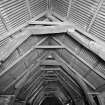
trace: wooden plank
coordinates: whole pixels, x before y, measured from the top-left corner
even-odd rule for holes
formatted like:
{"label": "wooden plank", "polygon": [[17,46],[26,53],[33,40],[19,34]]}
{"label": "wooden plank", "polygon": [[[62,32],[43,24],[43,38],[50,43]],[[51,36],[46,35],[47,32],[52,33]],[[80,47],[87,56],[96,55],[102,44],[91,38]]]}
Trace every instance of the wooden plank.
{"label": "wooden plank", "polygon": [[34,48],[39,49],[61,49],[66,47],[60,46],[54,46],[50,45],[52,46],[49,45],[47,46],[37,46]]}
{"label": "wooden plank", "polygon": [[36,25],[70,25],[66,22],[61,22],[57,21],[59,22],[55,22],[43,21],[32,21],[30,22],[29,23],[29,24]]}
{"label": "wooden plank", "polygon": [[61,68],[57,67],[56,68],[50,67],[52,68],[41,68],[42,71],[61,71]]}
{"label": "wooden plank", "polygon": [[88,92],[88,94],[93,95],[99,95],[101,93],[97,92]]}
{"label": "wooden plank", "polygon": [[54,65],[59,66],[60,64],[55,60],[46,60],[40,63],[42,64],[39,65]]}
{"label": "wooden plank", "polygon": [[39,35],[46,34],[50,34],[54,33],[52,34],[57,33],[63,33],[68,31],[66,30],[72,26],[68,25],[60,25],[58,26],[40,26],[34,27],[34,26],[32,27],[28,27],[27,30],[28,30],[32,33],[31,34]]}

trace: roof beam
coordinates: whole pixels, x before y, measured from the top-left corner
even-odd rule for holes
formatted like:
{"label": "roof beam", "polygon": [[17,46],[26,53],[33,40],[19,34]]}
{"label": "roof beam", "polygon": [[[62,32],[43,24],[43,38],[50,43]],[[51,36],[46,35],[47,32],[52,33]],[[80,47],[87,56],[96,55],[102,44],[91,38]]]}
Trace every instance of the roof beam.
{"label": "roof beam", "polygon": [[27,31],[28,29],[31,33],[32,34],[38,35],[49,34],[60,33],[64,33],[65,32],[66,33],[68,28],[72,27],[69,25],[59,25],[57,26],[32,26],[34,27],[30,26],[32,27],[27,27]]}
{"label": "roof beam", "polygon": [[71,25],[66,22],[62,22],[58,21],[54,22],[40,21],[35,21],[31,20],[33,21],[29,22],[29,26],[30,24],[33,25],[50,25],[48,26],[54,25],[52,26],[56,25],[54,26],[59,25],[63,25],[61,26],[66,25]]}
{"label": "roof beam", "polygon": [[46,61],[42,61],[40,65],[49,65],[52,66],[50,65],[55,66],[59,66],[60,64],[55,60],[44,60]]}
{"label": "roof beam", "polygon": [[66,47],[56,45],[52,46],[54,45],[49,46],[51,45],[42,46],[44,45],[40,46],[37,46],[34,48],[39,49],[62,49]]}
{"label": "roof beam", "polygon": [[88,92],[88,94],[93,95],[99,95],[101,93],[97,92]]}

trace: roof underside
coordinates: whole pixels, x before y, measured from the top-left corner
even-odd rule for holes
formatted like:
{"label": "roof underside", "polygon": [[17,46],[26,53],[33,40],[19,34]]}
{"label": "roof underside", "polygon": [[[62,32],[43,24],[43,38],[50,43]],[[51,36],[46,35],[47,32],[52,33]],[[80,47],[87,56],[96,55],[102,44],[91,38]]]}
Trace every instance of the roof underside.
{"label": "roof underside", "polygon": [[[64,91],[67,90],[71,92],[71,98],[79,98],[83,95],[81,88],[73,77],[73,74],[77,76],[85,82],[90,92],[103,92],[105,87],[105,51],[104,47],[105,43],[105,31],[104,24],[105,24],[104,17],[105,19],[104,11],[105,13],[104,4],[104,0],[6,0],[4,1],[0,1],[0,62],[0,94],[7,94],[12,95],[16,94],[19,99],[23,100],[27,98],[28,95],[28,101],[32,102],[35,97],[40,101],[40,98],[44,95],[50,95],[45,91],[54,92],[56,93],[53,95],[60,97],[60,94],[63,94],[62,91],[64,92],[64,96],[61,97],[62,102],[67,100],[68,94],[70,94]],[[37,96],[37,92],[35,95],[35,90],[39,92],[41,96]],[[17,95],[18,87],[21,94]],[[67,89],[63,88],[67,86]],[[67,83],[64,82],[67,81]],[[31,90],[31,92],[28,91]]]}

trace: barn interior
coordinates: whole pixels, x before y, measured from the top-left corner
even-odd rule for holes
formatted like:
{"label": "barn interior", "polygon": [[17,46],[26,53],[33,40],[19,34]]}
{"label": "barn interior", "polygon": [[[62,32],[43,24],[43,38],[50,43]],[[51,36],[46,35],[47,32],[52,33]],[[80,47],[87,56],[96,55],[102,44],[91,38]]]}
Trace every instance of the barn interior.
{"label": "barn interior", "polygon": [[105,0],[1,0],[0,3],[0,105],[105,105]]}

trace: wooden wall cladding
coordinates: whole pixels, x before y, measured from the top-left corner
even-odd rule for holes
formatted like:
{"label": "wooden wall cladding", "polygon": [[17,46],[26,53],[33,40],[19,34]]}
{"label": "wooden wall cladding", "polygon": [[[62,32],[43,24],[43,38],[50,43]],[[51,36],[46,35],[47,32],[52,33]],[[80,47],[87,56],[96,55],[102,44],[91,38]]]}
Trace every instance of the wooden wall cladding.
{"label": "wooden wall cladding", "polygon": [[96,55],[84,47],[81,51],[79,55],[82,59],[84,59],[87,63],[93,67],[96,65],[99,59],[97,56],[94,56]]}
{"label": "wooden wall cladding", "polygon": [[63,17],[66,17],[67,15],[68,8],[69,4],[69,2],[65,0],[51,0],[51,5],[52,11],[57,13],[58,14]]}
{"label": "wooden wall cladding", "polygon": [[8,67],[14,63],[20,56],[17,50],[15,50],[5,61],[3,64],[4,69],[8,68]]}
{"label": "wooden wall cladding", "polygon": [[8,31],[10,31],[10,30],[18,28],[19,26],[23,26],[22,25],[27,23],[27,21],[28,21],[33,18],[34,18],[39,15],[43,13],[47,10],[48,5],[47,0],[17,0],[19,1],[15,0],[7,0],[5,1],[1,1],[0,4],[0,33],[1,35]]}
{"label": "wooden wall cladding", "polygon": [[45,12],[47,8],[48,2],[47,4],[47,0],[29,0],[30,9],[32,16],[33,17],[34,17],[40,14],[41,13]]}
{"label": "wooden wall cladding", "polygon": [[27,8],[26,1],[24,0],[17,0],[19,1],[15,0],[7,0],[1,3],[0,4],[0,8],[1,14],[4,19],[6,23],[8,28],[10,29],[13,28],[18,27],[18,26],[23,24],[30,19],[29,12]]}
{"label": "wooden wall cladding", "polygon": [[60,19],[64,20],[64,18],[67,19],[74,25],[81,30],[85,31],[89,33],[93,36],[95,36],[99,38],[104,41],[105,39],[105,1],[103,0],[51,0],[52,12],[56,13],[56,15],[59,19],[60,16]]}
{"label": "wooden wall cladding", "polygon": [[103,61],[104,62],[100,62],[96,65],[95,70],[96,70],[100,72],[105,75],[105,62]]}
{"label": "wooden wall cladding", "polygon": [[93,0],[95,1],[89,0],[81,0],[83,1],[79,0],[72,0],[70,9],[69,13],[69,17],[72,22],[80,28],[84,29],[85,30],[86,30],[90,23],[93,17],[98,5],[100,0]]}

